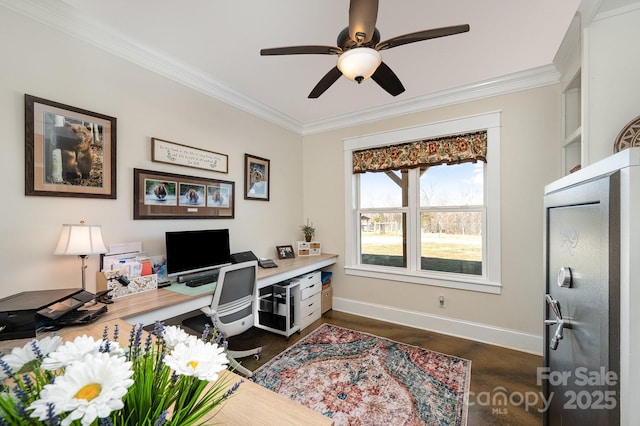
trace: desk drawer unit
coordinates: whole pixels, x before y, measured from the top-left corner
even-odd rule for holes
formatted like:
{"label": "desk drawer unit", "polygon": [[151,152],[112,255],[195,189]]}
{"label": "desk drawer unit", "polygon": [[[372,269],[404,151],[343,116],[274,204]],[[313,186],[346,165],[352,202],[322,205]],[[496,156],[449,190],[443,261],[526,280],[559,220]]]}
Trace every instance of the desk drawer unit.
{"label": "desk drawer unit", "polygon": [[300,329],[304,329],[313,322],[321,317],[321,292],[322,288],[320,271],[316,271],[296,278],[295,281],[299,282],[300,287],[300,300],[299,323]]}
{"label": "desk drawer unit", "polygon": [[306,300],[301,301],[299,325],[301,330],[307,327],[312,323],[321,317],[321,293],[317,293]]}
{"label": "desk drawer unit", "polygon": [[301,301],[316,294],[320,292],[322,287],[321,280],[321,275],[320,270],[312,273],[306,274],[294,279],[300,283]]}
{"label": "desk drawer unit", "polygon": [[310,314],[314,314],[317,310],[321,308],[321,293],[316,293],[316,294],[304,300],[301,300],[300,305],[300,318],[303,318],[310,315]]}

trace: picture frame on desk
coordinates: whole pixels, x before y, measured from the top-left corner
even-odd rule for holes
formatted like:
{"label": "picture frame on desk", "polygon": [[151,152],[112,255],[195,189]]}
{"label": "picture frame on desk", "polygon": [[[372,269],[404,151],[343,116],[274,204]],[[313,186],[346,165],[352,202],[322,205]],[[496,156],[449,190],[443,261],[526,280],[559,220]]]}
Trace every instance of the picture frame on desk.
{"label": "picture frame on desk", "polygon": [[235,182],[190,176],[139,169],[134,169],[134,219],[234,219],[235,207]]}
{"label": "picture frame on desk", "polygon": [[116,118],[95,112],[25,94],[25,196],[49,196],[116,199]]}
{"label": "picture frame on desk", "polygon": [[281,259],[290,259],[295,258],[295,253],[293,247],[290,245],[283,245],[281,246],[276,246],[276,249],[278,254],[278,258]]}

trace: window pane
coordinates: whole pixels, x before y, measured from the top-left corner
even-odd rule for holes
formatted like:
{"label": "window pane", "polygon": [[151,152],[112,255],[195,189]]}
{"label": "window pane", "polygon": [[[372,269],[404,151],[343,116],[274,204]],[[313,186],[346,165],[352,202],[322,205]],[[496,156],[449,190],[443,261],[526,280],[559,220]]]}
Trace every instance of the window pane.
{"label": "window pane", "polygon": [[426,270],[476,275],[482,275],[482,212],[421,212],[421,269]]}
{"label": "window pane", "polygon": [[362,214],[360,218],[361,226],[360,230],[361,240],[361,264],[401,267],[406,267],[406,242],[404,236],[404,229],[406,217],[405,213],[376,213],[374,214]]}
{"label": "window pane", "polygon": [[399,207],[406,206],[406,193],[403,198],[403,183],[406,187],[407,177],[407,173],[402,173],[399,171],[392,171],[388,172],[368,172],[359,175],[360,181],[360,208],[376,208]]}
{"label": "window pane", "polygon": [[421,207],[435,206],[453,206],[484,205],[483,193],[484,181],[484,163],[480,161],[476,163],[465,163],[453,165],[440,165],[427,168],[422,174],[420,180],[420,203]]}

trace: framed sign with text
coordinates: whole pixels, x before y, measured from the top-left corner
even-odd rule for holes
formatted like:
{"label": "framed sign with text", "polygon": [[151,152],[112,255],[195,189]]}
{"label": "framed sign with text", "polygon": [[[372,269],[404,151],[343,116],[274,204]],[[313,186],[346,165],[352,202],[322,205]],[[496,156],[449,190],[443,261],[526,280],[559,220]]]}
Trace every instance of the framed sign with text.
{"label": "framed sign with text", "polygon": [[206,150],[156,138],[152,138],[152,161],[189,167],[213,171],[223,173],[228,173],[228,155]]}

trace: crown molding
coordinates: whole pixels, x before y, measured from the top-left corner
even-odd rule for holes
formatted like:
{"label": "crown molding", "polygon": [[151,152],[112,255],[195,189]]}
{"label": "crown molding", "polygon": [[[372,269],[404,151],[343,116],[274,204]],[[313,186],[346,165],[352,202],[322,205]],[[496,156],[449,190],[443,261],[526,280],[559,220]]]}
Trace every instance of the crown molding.
{"label": "crown molding", "polygon": [[461,86],[423,96],[417,97],[378,107],[369,108],[352,113],[313,122],[304,125],[303,135],[308,135],[350,126],[369,123],[423,111],[430,109],[452,105],[544,86],[558,83],[560,76],[554,65],[548,65],[476,83]]}
{"label": "crown molding", "polygon": [[174,58],[153,50],[136,42],[96,20],[81,14],[74,8],[61,1],[21,0],[0,0],[0,5],[90,44],[190,88],[205,94],[272,123],[301,135],[303,128],[302,123],[266,105],[227,86],[218,80],[196,68],[187,66]]}
{"label": "crown molding", "polygon": [[90,44],[174,81],[302,136],[400,116],[430,109],[557,83],[559,82],[559,72],[551,65],[516,73],[423,96],[413,98],[382,106],[364,109],[353,113],[323,119],[305,124],[227,86],[222,82],[196,68],[187,66],[174,58],[151,49],[136,42],[96,20],[81,14],[74,8],[60,0],[0,0],[0,5]]}

